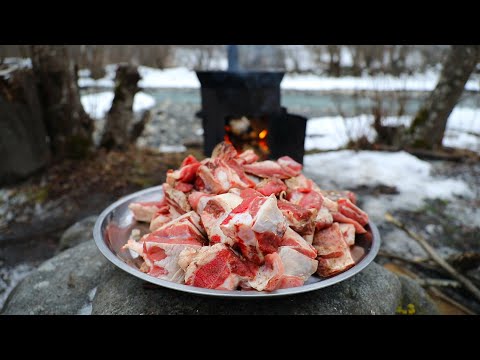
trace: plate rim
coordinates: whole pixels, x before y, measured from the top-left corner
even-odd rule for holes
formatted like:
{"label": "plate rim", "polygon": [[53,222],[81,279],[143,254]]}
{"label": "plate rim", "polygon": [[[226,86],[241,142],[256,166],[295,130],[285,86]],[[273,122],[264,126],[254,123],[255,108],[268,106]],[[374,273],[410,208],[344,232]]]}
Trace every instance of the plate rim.
{"label": "plate rim", "polygon": [[198,295],[228,298],[254,298],[277,297],[292,295],[318,290],[341,282],[357,274],[367,267],[374,259],[379,251],[381,240],[377,226],[370,220],[369,225],[372,232],[372,244],[369,253],[358,263],[347,271],[318,282],[298,287],[277,290],[270,292],[247,291],[235,290],[229,291],[200,288],[188,285],[180,284],[157,278],[142,272],[123,261],[107,246],[103,238],[102,231],[103,224],[106,220],[109,214],[122,204],[140,196],[159,191],[163,191],[162,185],[159,185],[138,191],[122,197],[103,210],[96,220],[93,230],[93,235],[95,243],[97,247],[105,258],[121,269],[134,276],[148,282],[167,288]]}

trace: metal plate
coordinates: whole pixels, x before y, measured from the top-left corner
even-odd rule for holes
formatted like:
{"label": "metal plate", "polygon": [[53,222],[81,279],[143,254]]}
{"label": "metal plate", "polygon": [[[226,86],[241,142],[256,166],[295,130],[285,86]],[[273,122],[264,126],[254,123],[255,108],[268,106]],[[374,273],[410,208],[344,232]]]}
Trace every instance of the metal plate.
{"label": "metal plate", "polygon": [[226,291],[207,289],[190,286],[159,279],[144,273],[139,270],[141,259],[133,257],[131,253],[120,249],[127,241],[132,229],[137,228],[143,233],[148,231],[148,225],[136,222],[127,206],[132,202],[141,201],[146,202],[160,200],[163,195],[161,185],[137,192],[122,198],[105,209],[97,219],[93,232],[95,243],[103,255],[114,264],[123,270],[145,281],[168,288],[200,295],[235,298],[252,298],[285,296],[317,290],[340,282],[349,278],[363,270],[377,255],[380,245],[380,236],[377,228],[371,221],[367,227],[371,240],[364,237],[356,239],[356,248],[353,254],[364,253],[356,259],[356,265],[344,272],[326,279],[321,279],[315,275],[311,276],[303,286],[299,287],[278,290],[271,292],[243,291]]}

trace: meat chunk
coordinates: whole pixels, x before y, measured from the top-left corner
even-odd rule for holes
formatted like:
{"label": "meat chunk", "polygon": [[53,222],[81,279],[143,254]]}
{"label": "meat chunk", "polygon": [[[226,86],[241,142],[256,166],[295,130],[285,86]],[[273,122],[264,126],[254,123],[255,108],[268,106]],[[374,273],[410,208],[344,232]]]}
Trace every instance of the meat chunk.
{"label": "meat chunk", "polygon": [[171,169],[167,171],[167,183],[178,190],[185,189],[189,187],[188,185],[192,186],[196,179],[196,173],[201,163],[193,156],[189,154],[183,161],[179,169],[177,170],[173,170]]}
{"label": "meat chunk", "polygon": [[317,274],[322,277],[329,277],[345,271],[355,265],[355,263],[351,255],[350,250],[347,250],[339,257],[330,258],[320,257],[317,258],[318,264]]}
{"label": "meat chunk", "polygon": [[222,142],[218,144],[217,144],[214,149],[213,149],[211,158],[214,159],[232,160],[238,157],[238,153],[232,144],[226,142]]}
{"label": "meat chunk", "polygon": [[319,188],[313,183],[313,181],[307,178],[303,175],[300,175],[293,178],[286,180],[285,183],[287,186],[287,200],[301,207],[308,209],[314,209],[319,210],[322,206],[324,200]]}
{"label": "meat chunk", "polygon": [[252,150],[250,149],[243,152],[236,157],[236,160],[239,165],[250,164],[255,162],[259,159],[258,155]]}
{"label": "meat chunk", "polygon": [[317,251],[319,256],[328,257],[337,257],[341,256],[348,247],[346,243],[343,239],[343,235],[341,231],[338,223],[333,223],[331,227],[316,232],[314,237],[313,244],[314,247]]}
{"label": "meat chunk", "polygon": [[306,209],[314,209],[318,211],[322,206],[323,202],[323,198],[321,194],[315,191],[311,190],[307,192],[295,190],[293,191],[287,191],[287,200],[297,205]]}
{"label": "meat chunk", "polygon": [[271,178],[269,179],[265,179],[260,182],[255,186],[255,190],[256,190],[260,193],[265,196],[269,196],[274,193],[277,197],[282,191],[284,191],[288,190],[284,182],[279,179],[275,178]]}
{"label": "meat chunk", "polygon": [[351,267],[355,264],[351,255],[349,247],[344,239],[338,223],[333,223],[331,227],[317,232],[314,238],[313,245],[316,249],[318,253],[318,264],[317,275],[324,277],[328,277],[344,271]]}
{"label": "meat chunk", "polygon": [[315,209],[307,209],[300,206],[287,201],[282,200],[278,200],[277,204],[279,208],[286,220],[288,224],[294,231],[303,236],[309,235],[313,234],[315,229],[316,213]]}
{"label": "meat chunk", "polygon": [[281,247],[289,247],[297,251],[310,258],[315,259],[317,255],[317,250],[304,239],[297,233],[288,227],[284,235],[280,244]]}
{"label": "meat chunk", "polygon": [[344,198],[340,198],[337,202],[338,204],[339,212],[345,216],[358,222],[360,225],[365,226],[369,221],[368,215],[354,204],[348,199]]}
{"label": "meat chunk", "polygon": [[318,212],[318,213],[315,220],[315,226],[317,230],[321,230],[323,229],[331,226],[333,222],[333,217],[329,210],[324,206],[322,206]]}
{"label": "meat chunk", "polygon": [[321,190],[322,195],[326,198],[327,198],[335,202],[337,201],[341,198],[346,198],[350,200],[353,204],[356,204],[357,198],[356,200],[356,195],[354,192],[345,190]]}
{"label": "meat chunk", "polygon": [[225,219],[220,226],[224,234],[234,240],[235,244],[239,249],[245,258],[259,265],[263,264],[264,260],[264,255],[275,252],[282,240],[284,234],[287,228],[287,224],[281,212],[277,206],[277,199],[273,195],[269,197],[251,197],[243,200]]}
{"label": "meat chunk", "polygon": [[178,212],[175,208],[169,205],[165,205],[157,211],[153,217],[151,222],[150,223],[150,231],[154,231],[156,230],[165,224],[181,216],[183,213]]}
{"label": "meat chunk", "polygon": [[345,242],[346,242],[348,246],[351,246],[355,244],[355,227],[351,224],[339,224],[340,231],[342,232],[343,238]]}
{"label": "meat chunk", "polygon": [[154,231],[170,221],[171,221],[190,211],[191,207],[188,202],[186,194],[173,188],[168,184],[164,182],[163,186],[165,197],[165,202],[163,206],[159,208],[152,218],[150,225],[150,231]]}
{"label": "meat chunk", "polygon": [[332,214],[333,220],[339,223],[343,223],[352,224],[355,228],[356,233],[359,234],[363,234],[367,233],[367,232],[363,226],[358,223],[358,222],[346,216],[339,212],[335,212],[333,213]]}
{"label": "meat chunk", "polygon": [[187,198],[186,194],[181,191],[177,190],[173,188],[168,184],[164,182],[163,188],[165,195],[166,203],[175,209],[178,213],[183,214],[192,210]]}
{"label": "meat chunk", "polygon": [[244,171],[262,178],[272,178],[287,179],[299,175],[301,170],[302,166],[289,157],[283,157],[276,162],[269,160],[264,161],[260,162],[256,162],[251,164],[244,164],[243,167]]}
{"label": "meat chunk", "polygon": [[201,181],[201,186],[196,190],[202,190],[209,193],[215,194],[219,194],[228,192],[230,188],[235,187],[241,189],[255,187],[255,182],[249,178],[235,160],[224,160],[220,157],[215,159],[207,159],[203,161],[197,172],[198,177]]}
{"label": "meat chunk", "polygon": [[166,204],[164,198],[160,201],[156,202],[136,202],[130,203],[128,207],[132,212],[135,220],[142,222],[151,222],[152,219],[157,211],[162,208]]}
{"label": "meat chunk", "polygon": [[288,156],[284,156],[277,159],[277,163],[281,166],[284,171],[290,174],[291,177],[296,176],[297,176],[301,173],[303,166],[299,163],[292,159],[292,158]]}
{"label": "meat chunk", "polygon": [[273,291],[279,288],[285,272],[283,263],[281,258],[277,252],[275,252],[265,256],[265,263],[259,267],[253,279],[248,281],[248,286],[258,291]]}
{"label": "meat chunk", "polygon": [[221,229],[220,225],[230,213],[235,208],[243,201],[242,198],[234,194],[228,193],[206,198],[205,206],[201,206],[200,216],[211,243],[222,243],[230,245],[234,245],[234,240],[225,235]]}
{"label": "meat chunk", "polygon": [[290,247],[281,246],[278,253],[282,261],[284,269],[284,275],[283,275],[278,288],[286,288],[302,286],[309,277],[317,271],[318,265],[318,261],[299,252]]}
{"label": "meat chunk", "polygon": [[124,249],[129,249],[139,254],[145,260],[144,268],[147,273],[158,278],[179,283],[184,283],[184,273],[178,264],[179,256],[182,251],[187,248],[195,249],[199,249],[205,244],[205,238],[200,225],[198,215],[194,212],[189,212],[174,220],[166,224],[156,231],[142,237],[140,244],[131,240],[124,246]]}
{"label": "meat chunk", "polygon": [[254,278],[258,270],[255,266],[244,261],[230,248],[223,244],[216,244],[212,246],[201,248],[195,255],[189,250],[182,253],[179,260],[183,267],[190,260],[185,272],[185,284],[210,289],[225,290],[235,290],[242,281],[247,281]]}
{"label": "meat chunk", "polygon": [[[193,191],[193,192],[189,194],[187,199],[189,203],[193,210],[198,212],[198,213],[202,212],[197,209],[202,198],[209,198],[215,196],[212,194],[210,194],[198,191]],[[206,200],[202,201],[204,207],[204,201]]]}

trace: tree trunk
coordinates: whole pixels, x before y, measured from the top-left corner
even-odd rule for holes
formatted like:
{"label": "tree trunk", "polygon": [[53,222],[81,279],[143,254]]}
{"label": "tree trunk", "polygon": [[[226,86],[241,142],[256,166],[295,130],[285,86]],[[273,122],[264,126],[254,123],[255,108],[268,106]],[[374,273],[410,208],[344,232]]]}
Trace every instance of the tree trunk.
{"label": "tree trunk", "polygon": [[50,141],[50,146],[54,157],[58,159],[69,158],[81,158],[87,155],[93,143],[92,139],[93,125],[92,119],[86,114],[81,103],[76,78],[75,66],[65,45],[32,45],[32,64],[43,109],[44,119]]}
{"label": "tree trunk", "polygon": [[141,89],[136,85],[141,78],[135,66],[129,65],[120,65],[117,70],[115,83],[115,93],[112,106],[107,115],[105,128],[101,142],[101,146],[110,149],[116,148],[122,150],[126,148],[131,142],[131,126],[134,117],[133,108],[134,96]]}
{"label": "tree trunk", "polygon": [[327,47],[330,57],[329,65],[329,69],[328,71],[330,75],[336,77],[340,77],[341,73],[340,59],[341,55],[341,51],[340,46],[336,45],[328,45]]}
{"label": "tree trunk", "polygon": [[437,86],[430,94],[423,105],[417,113],[407,134],[406,139],[406,145],[416,148],[433,149],[441,147],[444,134],[448,118],[459,99],[469,78],[475,67],[480,57],[480,45],[453,45],[444,62],[442,71]]}
{"label": "tree trunk", "polygon": [[33,74],[30,69],[15,70],[4,78],[0,75],[0,152],[1,156],[0,165],[0,185],[11,183],[22,179],[42,168],[48,163],[50,154],[47,139],[47,135],[43,120],[43,115]]}

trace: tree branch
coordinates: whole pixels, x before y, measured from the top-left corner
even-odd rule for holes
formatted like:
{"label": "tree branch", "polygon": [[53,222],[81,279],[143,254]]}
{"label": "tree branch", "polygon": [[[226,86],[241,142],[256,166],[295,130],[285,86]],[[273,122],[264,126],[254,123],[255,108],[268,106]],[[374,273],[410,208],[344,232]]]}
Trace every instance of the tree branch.
{"label": "tree branch", "polygon": [[397,227],[402,230],[413,239],[417,241],[422,247],[436,263],[448,272],[451,276],[457,280],[479,301],[480,301],[480,290],[467,278],[459,273],[439,255],[436,251],[423,237],[407,228],[405,225],[388,213],[385,214],[385,219]]}

